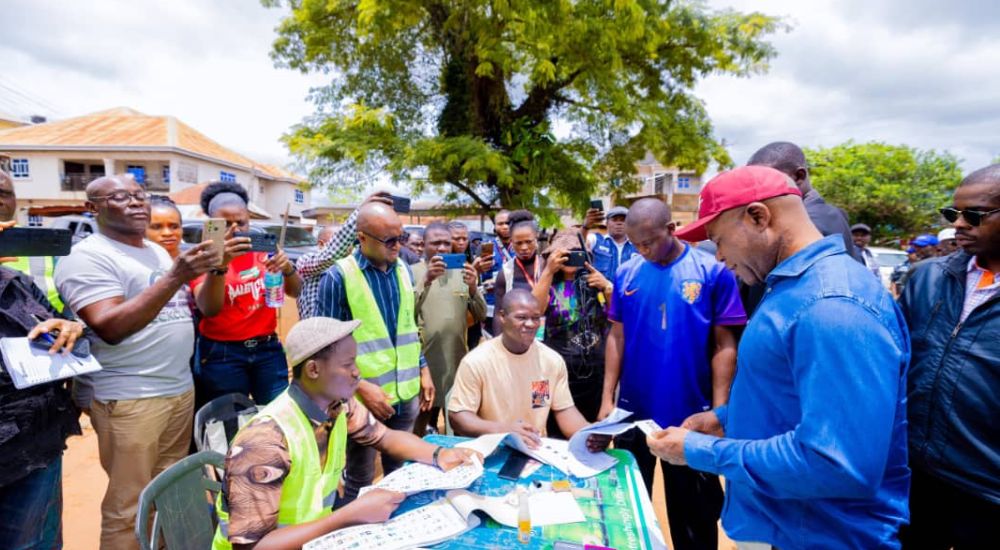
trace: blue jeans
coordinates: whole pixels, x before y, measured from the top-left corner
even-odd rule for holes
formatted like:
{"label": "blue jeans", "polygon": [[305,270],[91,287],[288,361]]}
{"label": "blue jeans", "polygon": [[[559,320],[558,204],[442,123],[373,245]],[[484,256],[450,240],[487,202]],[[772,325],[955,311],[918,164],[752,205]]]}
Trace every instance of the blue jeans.
{"label": "blue jeans", "polygon": [[[344,496],[336,502],[338,507],[355,500],[360,489],[371,484],[374,478],[375,470],[375,456],[377,451],[374,447],[359,445],[349,438],[346,453],[346,463],[344,473]],[[407,401],[393,405],[394,413],[390,418],[382,422],[389,429],[412,433],[419,410],[419,395]],[[383,453],[381,457],[383,475],[387,475],[400,467],[404,462]]]}
{"label": "blue jeans", "polygon": [[46,550],[63,547],[61,526],[62,500],[61,468],[62,458],[58,457],[46,467],[32,472],[25,477],[9,485],[0,488],[0,545],[9,550]]}
{"label": "blue jeans", "polygon": [[276,337],[252,347],[248,347],[242,342],[222,342],[200,337],[198,342],[194,373],[198,396],[196,408],[219,396],[235,393],[251,396],[258,405],[265,405],[279,395],[290,384],[287,361],[281,343]]}

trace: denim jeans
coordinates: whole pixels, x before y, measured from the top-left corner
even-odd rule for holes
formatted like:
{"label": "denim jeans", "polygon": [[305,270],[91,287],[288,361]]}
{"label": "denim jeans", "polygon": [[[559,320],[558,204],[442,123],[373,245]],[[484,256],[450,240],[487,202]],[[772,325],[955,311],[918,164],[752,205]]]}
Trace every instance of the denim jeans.
{"label": "denim jeans", "polygon": [[44,468],[35,471],[9,485],[0,488],[0,546],[10,550],[47,550],[55,548],[62,548],[62,536],[61,515],[62,511],[61,456]]}
{"label": "denim jeans", "polygon": [[[353,501],[356,497],[360,488],[370,485],[374,479],[375,469],[375,458],[377,451],[374,447],[360,445],[348,439],[346,454],[346,464],[344,472],[344,495],[337,503],[338,507]],[[419,410],[419,395],[406,402],[401,402],[394,405],[394,414],[382,423],[390,429],[412,433]],[[383,475],[387,475],[400,467],[403,462],[383,453],[381,457]]]}
{"label": "denim jeans", "polygon": [[200,337],[198,342],[194,373],[198,396],[196,409],[214,398],[231,393],[238,393],[251,396],[258,405],[266,405],[288,387],[289,377],[287,361],[280,341],[276,338],[249,348],[242,342],[222,342]]}

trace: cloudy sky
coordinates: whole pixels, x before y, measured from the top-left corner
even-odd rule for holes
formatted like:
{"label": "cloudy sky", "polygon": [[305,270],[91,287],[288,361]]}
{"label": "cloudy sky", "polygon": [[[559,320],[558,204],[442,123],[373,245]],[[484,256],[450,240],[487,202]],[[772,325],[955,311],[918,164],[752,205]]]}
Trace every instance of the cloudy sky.
{"label": "cloudy sky", "polygon": [[[833,145],[848,139],[860,141],[876,140],[951,151],[963,158],[966,170],[984,165],[1000,151],[1000,1],[980,0],[947,3],[930,0],[810,0],[710,0],[711,7],[751,10],[782,16],[793,28],[772,38],[779,53],[769,73],[745,79],[711,77],[699,86],[720,137],[725,139],[736,162],[742,164],[757,147],[773,140],[791,140],[805,146]],[[274,68],[268,54],[281,11],[262,8],[256,0],[87,1],[5,0],[0,42],[0,111],[21,115],[36,113],[61,118],[124,105],[152,114],[173,114],[225,145],[260,160],[287,164],[288,154],[277,138],[312,109],[305,97],[310,87],[324,82],[323,77]]]}

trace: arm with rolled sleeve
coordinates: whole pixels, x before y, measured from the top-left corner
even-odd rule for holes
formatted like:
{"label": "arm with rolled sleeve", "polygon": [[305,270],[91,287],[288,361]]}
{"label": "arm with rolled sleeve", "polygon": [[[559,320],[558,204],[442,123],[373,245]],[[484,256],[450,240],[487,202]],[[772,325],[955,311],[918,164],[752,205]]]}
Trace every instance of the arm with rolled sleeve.
{"label": "arm with rolled sleeve", "polygon": [[[801,420],[793,430],[762,440],[743,440],[722,438],[691,432],[685,438],[685,458],[692,468],[725,476],[728,480],[749,485],[754,489],[775,498],[863,498],[872,496],[879,486],[887,463],[897,408],[901,363],[904,353],[891,334],[869,310],[845,298],[824,298],[808,306],[790,326],[785,339],[801,408]],[[865,335],[865,344],[860,346],[844,345],[855,340],[859,334]],[[727,422],[727,408],[717,412],[724,426]]]}

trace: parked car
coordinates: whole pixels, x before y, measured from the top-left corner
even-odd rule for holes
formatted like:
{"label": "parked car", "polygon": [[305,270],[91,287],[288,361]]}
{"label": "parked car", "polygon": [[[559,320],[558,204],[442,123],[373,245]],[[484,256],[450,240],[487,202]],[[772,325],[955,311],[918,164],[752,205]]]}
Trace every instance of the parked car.
{"label": "parked car", "polygon": [[879,247],[869,247],[879,265],[879,270],[883,284],[887,289],[890,288],[890,278],[895,268],[905,262],[907,258],[907,254],[903,250]]}
{"label": "parked car", "polygon": [[97,232],[98,230],[96,221],[93,217],[81,215],[68,215],[54,218],[48,227],[56,229],[67,229],[71,231],[72,237],[72,244],[74,245],[88,236]]}
{"label": "parked car", "polygon": [[[310,226],[295,225],[291,224],[287,226],[284,249],[289,258],[293,262],[297,261],[299,257],[318,250],[318,244]],[[192,220],[183,222],[181,249],[185,250],[202,241],[203,220]],[[251,221],[250,232],[269,233],[280,236],[282,224],[268,221]]]}

